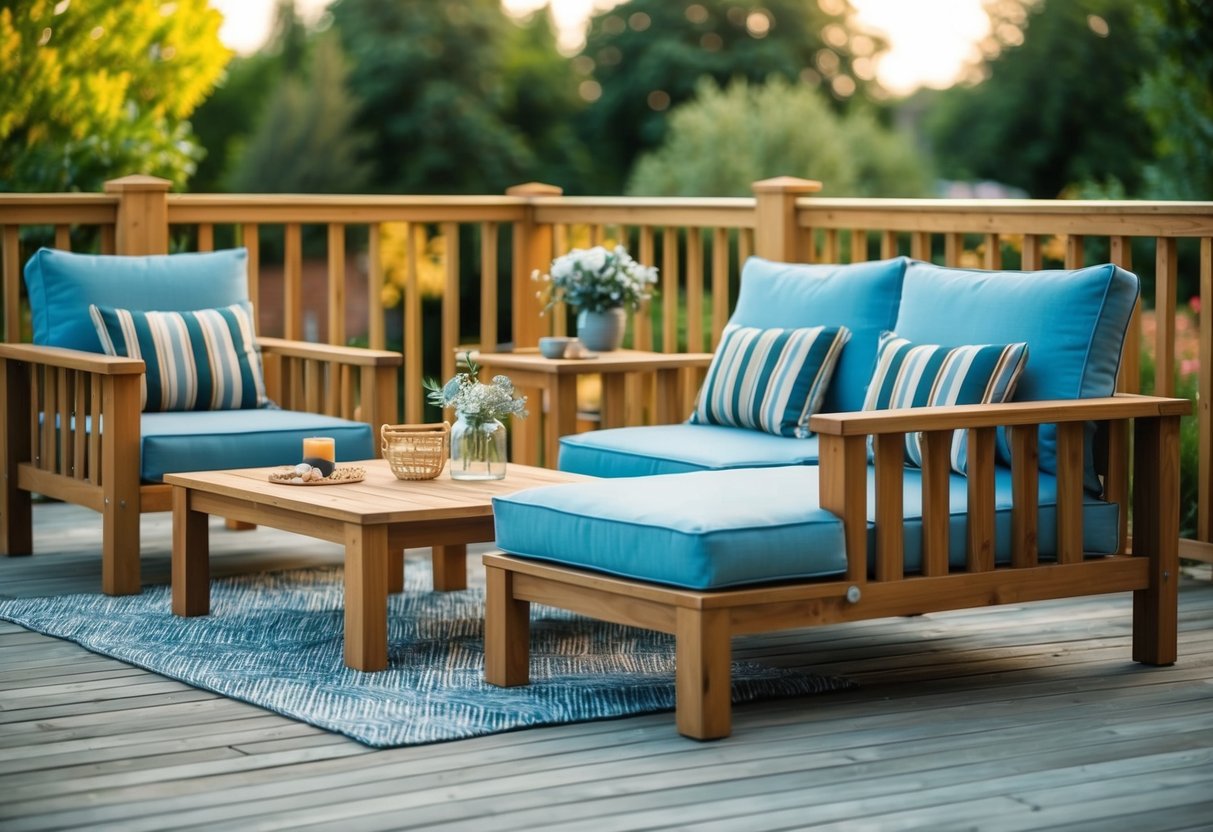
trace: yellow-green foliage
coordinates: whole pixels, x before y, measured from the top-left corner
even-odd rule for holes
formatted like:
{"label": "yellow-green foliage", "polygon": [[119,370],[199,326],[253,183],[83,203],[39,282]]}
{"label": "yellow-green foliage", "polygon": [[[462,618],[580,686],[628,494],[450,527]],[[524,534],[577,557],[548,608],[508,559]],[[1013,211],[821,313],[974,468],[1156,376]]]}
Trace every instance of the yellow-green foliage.
{"label": "yellow-green foliage", "polygon": [[231,55],[217,38],[222,16],[203,0],[58,0],[33,0],[0,8],[0,190],[49,190],[96,189],[105,178],[136,172],[159,174],[183,184],[198,154],[185,120],[213,89]]}

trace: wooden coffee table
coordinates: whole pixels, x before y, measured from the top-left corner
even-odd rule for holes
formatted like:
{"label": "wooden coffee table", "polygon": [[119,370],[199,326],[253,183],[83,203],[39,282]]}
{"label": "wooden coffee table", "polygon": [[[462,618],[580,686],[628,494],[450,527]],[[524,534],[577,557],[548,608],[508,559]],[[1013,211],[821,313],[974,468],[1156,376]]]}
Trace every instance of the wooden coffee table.
{"label": "wooden coffee table", "polygon": [[446,472],[435,480],[398,481],[384,459],[340,464],[366,468],[363,482],[323,486],[297,486],[268,481],[269,468],[170,474],[164,480],[173,487],[172,606],[175,615],[194,616],[209,614],[209,543],[208,514],[284,530],[344,545],[345,633],[344,662],[353,669],[373,671],[387,668],[387,596],[403,589],[403,549],[431,545],[433,553],[435,591],[466,588],[466,545],[495,539],[491,498],[535,486],[572,482],[585,477],[510,463],[503,481],[453,481]]}

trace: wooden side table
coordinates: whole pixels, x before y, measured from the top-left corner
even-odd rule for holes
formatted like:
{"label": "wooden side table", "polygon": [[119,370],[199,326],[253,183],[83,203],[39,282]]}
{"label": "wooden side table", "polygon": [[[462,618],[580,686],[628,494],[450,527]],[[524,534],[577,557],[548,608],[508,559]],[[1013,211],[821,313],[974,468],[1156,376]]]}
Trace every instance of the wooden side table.
{"label": "wooden side table", "polygon": [[[712,358],[712,353],[663,353],[626,349],[597,353],[593,359],[547,359],[533,349],[510,352],[472,352],[472,358],[483,368],[482,379],[499,374],[507,375],[517,388],[548,391],[548,408],[543,431],[544,465],[553,468],[557,465],[559,437],[575,433],[577,412],[576,382],[578,375],[600,374],[602,378],[601,423],[603,427],[619,427],[625,424],[625,380],[628,373],[655,372],[657,381],[656,422],[665,424],[681,421],[689,412],[690,404],[682,401],[679,372],[686,368],[707,368]],[[538,448],[528,443],[513,442],[512,461],[532,465],[538,465]],[[540,408],[532,403],[532,414]]]}

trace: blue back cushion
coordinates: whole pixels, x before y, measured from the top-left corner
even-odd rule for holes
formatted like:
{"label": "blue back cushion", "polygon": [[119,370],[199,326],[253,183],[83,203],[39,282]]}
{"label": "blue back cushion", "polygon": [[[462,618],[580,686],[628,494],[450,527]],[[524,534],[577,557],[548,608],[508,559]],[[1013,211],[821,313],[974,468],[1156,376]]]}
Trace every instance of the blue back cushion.
{"label": "blue back cushion", "polygon": [[203,253],[139,256],[85,255],[42,248],[27,262],[24,273],[30,303],[34,344],[102,352],[102,347],[89,312],[90,304],[145,311],[184,311],[224,307],[247,301],[247,250],[242,248]]}
{"label": "blue back cushion", "polygon": [[[1097,397],[1113,395],[1124,337],[1138,294],[1137,276],[1110,264],[1075,270],[1045,270],[1033,272],[987,271],[952,269],[915,261],[907,269],[895,331],[906,340],[956,344],[1026,342],[1031,357],[1021,375],[1012,401],[1024,401]],[[1039,453],[1041,470],[1056,474],[1056,428],[1049,424],[1041,429]],[[1086,486],[1096,492],[1099,487],[1088,446]]]}
{"label": "blue back cushion", "polygon": [[752,257],[743,266],[738,302],[730,320],[732,325],[765,329],[825,326],[843,326],[851,332],[851,338],[843,349],[821,408],[823,412],[857,411],[862,409],[867,385],[874,365],[880,332],[894,328],[907,262],[906,258],[842,265],[780,263]]}

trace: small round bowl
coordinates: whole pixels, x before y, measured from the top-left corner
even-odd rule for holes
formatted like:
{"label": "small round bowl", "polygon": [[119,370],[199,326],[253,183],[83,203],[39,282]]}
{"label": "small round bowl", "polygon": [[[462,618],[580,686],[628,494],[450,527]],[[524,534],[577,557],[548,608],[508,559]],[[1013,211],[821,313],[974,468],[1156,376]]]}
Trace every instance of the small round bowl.
{"label": "small round bowl", "polygon": [[557,336],[546,336],[540,338],[538,344],[540,353],[546,358],[551,359],[559,359],[564,357],[566,348],[573,339],[569,337]]}

